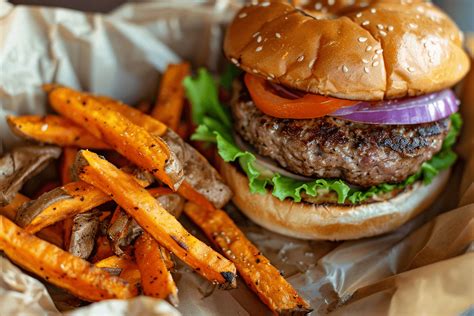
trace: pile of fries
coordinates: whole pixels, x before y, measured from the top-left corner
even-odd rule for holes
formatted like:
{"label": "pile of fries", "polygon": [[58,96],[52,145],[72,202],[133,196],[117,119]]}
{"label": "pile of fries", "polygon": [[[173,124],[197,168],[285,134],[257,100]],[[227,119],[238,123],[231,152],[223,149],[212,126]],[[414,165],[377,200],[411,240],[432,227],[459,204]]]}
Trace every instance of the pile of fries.
{"label": "pile of fries", "polygon": [[[163,77],[155,105],[143,103],[134,108],[107,97],[97,96],[56,85],[45,85],[50,105],[60,115],[34,116],[11,116],[7,118],[11,130],[22,138],[43,144],[18,147],[0,159],[0,248],[12,261],[41,278],[66,290],[79,298],[90,302],[113,298],[126,299],[141,294],[167,300],[174,305],[178,304],[178,289],[173,279],[174,257],[179,259],[203,277],[225,290],[237,287],[237,272],[244,281],[275,314],[307,314],[310,310],[309,305],[246,237],[222,208],[231,199],[231,193],[216,171],[206,159],[179,136],[187,137],[191,129],[189,121],[182,117],[185,100],[182,81],[190,73],[189,64],[169,65]],[[26,181],[40,171],[50,161],[58,158],[61,153],[60,174],[61,186],[49,187],[32,200],[18,192]],[[206,235],[215,248],[210,247],[187,231],[178,220],[183,211]]]}

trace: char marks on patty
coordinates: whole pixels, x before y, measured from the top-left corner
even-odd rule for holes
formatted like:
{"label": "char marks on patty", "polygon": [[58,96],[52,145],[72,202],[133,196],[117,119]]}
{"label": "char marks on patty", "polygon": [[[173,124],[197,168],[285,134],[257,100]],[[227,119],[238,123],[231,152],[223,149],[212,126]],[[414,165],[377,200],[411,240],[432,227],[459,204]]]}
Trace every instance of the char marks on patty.
{"label": "char marks on patty", "polygon": [[362,187],[368,187],[384,183],[399,183],[419,170],[423,162],[430,160],[433,155],[441,149],[442,143],[448,132],[450,125],[449,118],[430,123],[414,125],[378,125],[357,123],[328,116],[314,119],[302,119],[298,120],[274,118],[264,114],[253,103],[241,80],[235,80],[234,85],[234,96],[231,104],[235,130],[243,139],[253,146],[260,155],[273,159],[282,167],[294,173],[309,177],[320,178],[337,178]]}

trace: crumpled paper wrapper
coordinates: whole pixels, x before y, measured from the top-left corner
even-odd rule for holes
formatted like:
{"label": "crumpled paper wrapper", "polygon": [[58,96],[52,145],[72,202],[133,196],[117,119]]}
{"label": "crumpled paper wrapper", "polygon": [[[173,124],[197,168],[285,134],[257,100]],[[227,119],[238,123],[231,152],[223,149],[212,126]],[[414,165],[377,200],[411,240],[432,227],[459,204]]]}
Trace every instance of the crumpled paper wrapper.
{"label": "crumpled paper wrapper", "polygon": [[[0,70],[0,149],[7,149],[21,141],[10,133],[5,122],[5,114],[44,114],[47,110],[41,84],[55,82],[96,93],[108,95],[132,104],[153,96],[156,91],[159,75],[169,63],[185,60],[191,61],[194,66],[205,66],[217,72],[222,66],[221,44],[226,24],[240,5],[235,0],[211,1],[159,1],[127,4],[108,15],[90,14],[64,9],[16,6],[0,1]],[[435,205],[393,233],[373,238],[339,243],[322,241],[303,241],[274,234],[252,223],[231,206],[227,210],[246,234],[279,269],[311,304],[315,315],[329,314],[398,315],[459,315],[473,312],[474,292],[472,277],[474,270],[474,137],[474,72],[464,83],[462,111],[465,123],[459,149],[462,159],[454,168],[450,183]],[[241,281],[238,289],[229,291],[217,289],[182,265],[174,275],[178,283],[180,304],[177,310],[164,301],[143,297],[127,301],[110,300],[78,308],[68,299],[68,295],[43,284],[0,257],[0,306],[7,315],[58,315],[65,311],[71,315],[223,315],[262,315],[270,312]],[[182,218],[192,233],[202,237],[198,229]]]}

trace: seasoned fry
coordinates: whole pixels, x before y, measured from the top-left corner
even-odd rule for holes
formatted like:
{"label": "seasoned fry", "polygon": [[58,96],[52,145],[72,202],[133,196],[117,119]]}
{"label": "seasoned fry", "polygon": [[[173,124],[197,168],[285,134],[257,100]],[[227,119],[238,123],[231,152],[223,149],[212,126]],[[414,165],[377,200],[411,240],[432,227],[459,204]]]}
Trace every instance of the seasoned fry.
{"label": "seasoned fry", "polygon": [[115,271],[119,270],[118,275],[129,283],[134,285],[138,288],[140,284],[141,280],[141,274],[138,268],[137,264],[130,259],[126,257],[119,257],[114,255],[104,259],[96,263],[95,262],[95,266],[106,270],[107,271]]}
{"label": "seasoned fry", "polygon": [[104,259],[113,255],[113,252],[108,239],[106,236],[100,236],[97,238],[96,245],[96,249],[95,253],[90,261],[93,263],[96,263]]}
{"label": "seasoned fry", "polygon": [[162,78],[156,102],[151,114],[151,116],[162,122],[175,131],[177,131],[181,117],[184,101],[184,88],[182,83],[185,77],[189,75],[190,71],[190,65],[187,63],[182,63],[180,64],[170,64],[167,68]]}
{"label": "seasoned fry", "polygon": [[27,233],[3,216],[0,216],[0,249],[13,261],[26,269],[43,278],[47,281],[67,290],[76,296],[88,301],[97,301],[114,298],[125,299],[130,298],[137,295],[137,289],[132,286],[125,281],[119,278],[111,276],[106,272],[91,266],[91,264],[66,252],[61,249]]}
{"label": "seasoned fry", "polygon": [[[121,105],[116,102],[109,102],[117,107],[113,110],[95,97],[66,88],[55,88],[49,95],[50,104],[59,113],[85,128],[93,135],[101,139],[135,164],[151,172],[159,179],[172,188],[177,189],[183,179],[182,166],[170,151],[166,143],[158,137],[152,135],[144,128],[133,123],[130,119],[119,113],[118,109],[125,108],[132,109],[125,105]],[[133,109],[139,115],[145,115],[139,111]]]}
{"label": "seasoned fry", "polygon": [[184,212],[188,217],[202,229],[207,236],[236,266],[239,273],[246,283],[273,312],[277,314],[304,314],[311,311],[308,304],[284,278],[280,274],[280,273],[245,236],[242,232],[225,212],[220,210],[208,211],[197,205],[192,203],[186,203]]}
{"label": "seasoned fry", "polygon": [[115,111],[121,114],[132,122],[132,123],[142,127],[154,136],[162,136],[167,132],[168,128],[166,125],[150,116],[137,109],[130,106],[121,102],[105,96],[92,96],[102,104],[111,110]]}
{"label": "seasoned fry", "polygon": [[60,148],[52,146],[25,146],[15,148],[0,158],[0,206],[6,205],[14,198],[16,194],[27,180],[31,178],[45,168],[51,160],[58,158],[61,152]]}
{"label": "seasoned fry", "polygon": [[[221,207],[227,203],[231,197],[230,189],[226,186],[214,168],[191,146],[187,144],[174,133],[170,130],[165,131],[163,124],[147,115],[142,113],[137,110],[115,101],[113,101],[105,97],[96,97],[106,100],[108,106],[119,111],[131,119],[136,124],[146,128],[149,131],[155,131],[152,135],[162,135],[167,143],[175,153],[177,151],[178,158],[185,161],[184,171],[187,181],[190,181],[184,196],[199,204],[206,203],[206,199],[212,202],[215,207]],[[81,142],[83,148],[97,148],[96,138],[90,135],[88,131],[79,127],[74,127],[78,129],[77,134],[82,135]],[[60,141],[56,142],[58,145],[79,146],[72,138],[68,138],[69,142],[65,141]],[[65,135],[69,133],[66,127],[68,120],[61,117],[55,117],[56,121],[64,120],[63,132],[57,134]],[[42,139],[38,136],[38,141],[56,143],[52,140]],[[109,146],[104,144],[103,148]],[[189,192],[190,190],[196,192]]]}
{"label": "seasoned fry", "polygon": [[[109,196],[98,189],[82,181],[77,181],[65,185],[48,192],[36,199],[22,206],[19,210],[15,220],[17,224],[25,228],[28,233],[35,233],[43,228],[65,219],[92,209],[111,200]],[[141,185],[145,187],[152,183],[154,180],[138,170],[134,174],[134,179]]]}
{"label": "seasoned fry", "polygon": [[76,155],[77,155],[78,149],[77,147],[65,147],[62,154],[60,166],[60,176],[62,184],[64,185],[68,183],[73,182],[72,177],[72,167],[74,163]]}
{"label": "seasoned fry", "polygon": [[2,207],[0,207],[0,215],[2,215],[6,217],[11,220],[15,220],[14,219],[17,213],[17,211],[22,205],[30,200],[29,198],[19,193],[17,193],[14,198],[10,201],[10,203]]}
{"label": "seasoned fry", "polygon": [[96,149],[108,149],[111,147],[92,135],[82,128],[66,118],[54,115],[39,116],[31,115],[25,116],[7,116],[7,121],[11,130],[17,135],[23,138],[37,141],[43,143],[53,144],[64,147],[65,146],[73,146],[81,148]]}
{"label": "seasoned fry", "polygon": [[171,251],[179,258],[185,262],[210,281],[230,286],[235,288],[235,266],[185,230],[179,222],[171,215],[144,189],[135,182],[131,176],[121,171],[94,153],[83,150],[78,153],[79,177],[84,181],[90,183],[111,196],[127,213],[134,218],[141,227],[151,235],[164,247]]}
{"label": "seasoned fry", "polygon": [[[13,220],[16,216],[18,209],[24,204],[30,200],[29,198],[19,193],[17,193],[13,200],[7,205],[3,207],[0,207],[0,215],[4,216],[10,220]],[[52,227],[54,226],[50,226],[44,228],[36,234],[40,237],[40,238],[58,246],[62,246],[63,240],[60,232]]]}
{"label": "seasoned fry", "polygon": [[[61,158],[60,169],[60,176],[62,185],[72,182],[72,168],[76,156],[78,151],[78,147],[65,147]],[[64,246],[63,244],[64,249],[70,249],[70,243],[73,225],[73,218],[66,218],[63,222],[63,230],[64,236],[63,234]]]}
{"label": "seasoned fry", "polygon": [[171,303],[176,306],[178,305],[178,298],[177,294],[178,290],[170,272],[167,267],[165,259],[163,257],[162,252],[165,252],[149,234],[143,233],[138,239],[135,244],[135,258],[141,274],[141,281],[143,292],[146,295],[157,298],[166,299]]}

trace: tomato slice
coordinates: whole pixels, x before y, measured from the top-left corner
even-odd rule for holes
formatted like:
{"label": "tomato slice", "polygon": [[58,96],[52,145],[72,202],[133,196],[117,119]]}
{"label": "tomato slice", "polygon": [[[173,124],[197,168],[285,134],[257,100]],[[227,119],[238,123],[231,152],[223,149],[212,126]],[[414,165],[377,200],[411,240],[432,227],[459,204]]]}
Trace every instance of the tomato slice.
{"label": "tomato slice", "polygon": [[329,114],[343,107],[353,105],[359,103],[359,101],[355,101],[335,98],[313,94],[306,94],[300,98],[292,99],[285,98],[277,94],[268,84],[265,79],[246,73],[244,79],[245,83],[254,103],[262,112],[270,116],[279,118],[302,119],[318,118]]}

